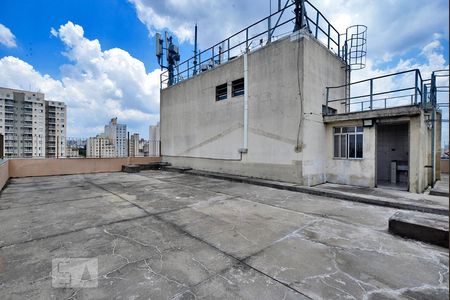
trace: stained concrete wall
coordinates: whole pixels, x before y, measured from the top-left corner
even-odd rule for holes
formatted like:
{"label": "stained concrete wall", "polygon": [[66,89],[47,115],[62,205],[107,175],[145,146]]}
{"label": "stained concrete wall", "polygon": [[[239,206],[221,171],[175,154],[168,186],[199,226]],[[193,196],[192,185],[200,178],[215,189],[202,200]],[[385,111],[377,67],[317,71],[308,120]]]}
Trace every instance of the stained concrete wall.
{"label": "stained concrete wall", "polygon": [[[243,56],[161,91],[161,146],[163,159],[175,165],[192,167],[197,169],[314,185],[325,181],[326,161],[326,152],[322,150],[326,137],[326,128],[322,121],[322,106],[325,102],[325,87],[345,84],[345,74],[342,61],[314,38],[293,39],[287,38],[270,44],[253,52],[248,55],[248,102],[249,106],[248,153],[240,155],[238,149],[243,147],[243,96],[231,97],[231,82],[243,77]],[[228,100],[215,102],[215,86],[228,83]]]}
{"label": "stained concrete wall", "polygon": [[[143,164],[161,161],[160,157],[125,157],[121,158],[88,158],[80,159],[76,158],[72,159],[68,158],[60,159],[10,159],[8,162],[9,166],[8,171],[10,177],[46,176],[89,173],[108,172],[114,172],[121,171],[122,165],[131,164]],[[1,175],[3,171],[0,171],[0,184],[2,179]]]}
{"label": "stained concrete wall", "polygon": [[9,174],[9,161],[7,160],[3,160],[0,165],[0,190],[2,190],[5,185],[10,177]]}
{"label": "stained concrete wall", "polygon": [[354,185],[368,187],[375,187],[376,183],[375,179],[376,177],[376,126],[369,127],[365,127],[363,133],[363,159],[346,159],[334,158],[333,131],[333,127],[361,126],[363,125],[361,120],[356,121],[347,121],[327,124],[327,157],[326,180],[328,182],[341,184]]}

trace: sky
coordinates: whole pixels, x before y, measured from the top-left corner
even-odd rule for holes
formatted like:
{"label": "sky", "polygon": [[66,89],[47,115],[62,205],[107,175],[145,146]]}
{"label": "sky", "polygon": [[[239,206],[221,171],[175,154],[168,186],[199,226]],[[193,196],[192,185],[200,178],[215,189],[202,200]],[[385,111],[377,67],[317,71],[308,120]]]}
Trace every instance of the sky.
{"label": "sky", "polygon": [[[268,15],[270,7],[275,8],[277,0],[251,0],[164,0],[59,0],[2,0],[0,19],[0,86],[44,92],[47,99],[66,102],[68,109],[67,136],[72,137],[89,137],[100,133],[110,118],[117,116],[120,122],[127,124],[131,133],[136,132],[148,139],[148,126],[159,122],[159,80],[160,70],[155,57],[154,33],[167,31],[173,35],[180,48],[182,60],[192,57],[194,24],[199,23],[199,48],[205,49],[237,31]],[[449,1],[439,0],[319,0],[310,0],[342,34],[349,25],[363,24],[368,26],[368,51],[366,68],[352,73],[354,80],[415,68],[419,68],[426,79],[433,70],[449,68]],[[448,144],[448,122],[443,134]]]}

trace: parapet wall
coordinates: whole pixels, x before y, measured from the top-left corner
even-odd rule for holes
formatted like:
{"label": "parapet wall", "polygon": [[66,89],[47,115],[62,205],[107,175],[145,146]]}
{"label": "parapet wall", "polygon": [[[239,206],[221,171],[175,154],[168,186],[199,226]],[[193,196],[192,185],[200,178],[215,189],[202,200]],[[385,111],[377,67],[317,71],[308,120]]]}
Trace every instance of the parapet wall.
{"label": "parapet wall", "polygon": [[122,165],[133,164],[144,164],[161,161],[161,157],[123,157],[121,158],[83,158],[41,159],[9,159],[3,162],[0,166],[0,190],[5,185],[9,178],[15,178],[37,176],[46,176],[65,175],[89,173],[114,172],[121,171]]}

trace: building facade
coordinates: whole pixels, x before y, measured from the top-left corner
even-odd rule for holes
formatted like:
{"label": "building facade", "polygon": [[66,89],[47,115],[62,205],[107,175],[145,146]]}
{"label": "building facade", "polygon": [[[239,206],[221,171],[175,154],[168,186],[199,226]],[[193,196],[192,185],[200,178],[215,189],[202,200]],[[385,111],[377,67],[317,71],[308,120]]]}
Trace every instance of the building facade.
{"label": "building facade", "polygon": [[65,103],[56,101],[49,101],[45,100],[45,116],[46,124],[45,128],[46,134],[46,157],[51,158],[58,158],[66,156],[66,139],[67,109]]}
{"label": "building facade", "polygon": [[43,93],[4,88],[0,88],[0,133],[3,137],[3,142],[2,149],[4,157],[23,157],[27,158],[38,157],[46,157],[45,106],[45,102]]}
{"label": "building facade", "polygon": [[123,157],[128,156],[127,132],[127,126],[124,124],[118,124],[117,117],[111,119],[108,125],[105,125],[105,137],[109,138],[115,147],[115,156],[119,157]]}
{"label": "building facade", "polygon": [[150,125],[149,128],[149,132],[148,151],[148,155],[151,156],[160,156],[160,147],[161,143],[160,128],[160,121],[159,123],[158,121],[156,125]]}
{"label": "building facade", "polygon": [[95,137],[91,137],[87,139],[86,150],[86,156],[89,157],[94,157],[105,158],[116,157],[116,148],[115,144],[111,141],[111,139],[102,135],[98,135]]}
{"label": "building facade", "polygon": [[139,134],[137,133],[135,133],[130,136],[130,143],[129,147],[130,155],[128,156],[135,157],[140,156],[139,148],[140,144]]}
{"label": "building facade", "polygon": [[362,96],[351,97],[346,61],[309,32],[296,33],[202,71],[187,79],[169,86],[162,86],[160,97],[161,131],[161,154],[164,160],[175,166],[296,183],[301,185],[312,186],[327,182],[372,187],[390,185],[413,192],[421,192],[438,177],[439,164],[437,146],[440,142],[440,114],[429,104],[418,70],[412,70],[409,79],[413,84],[395,94],[380,87],[375,96],[372,88],[368,88],[377,78],[369,79],[366,83],[367,93]]}

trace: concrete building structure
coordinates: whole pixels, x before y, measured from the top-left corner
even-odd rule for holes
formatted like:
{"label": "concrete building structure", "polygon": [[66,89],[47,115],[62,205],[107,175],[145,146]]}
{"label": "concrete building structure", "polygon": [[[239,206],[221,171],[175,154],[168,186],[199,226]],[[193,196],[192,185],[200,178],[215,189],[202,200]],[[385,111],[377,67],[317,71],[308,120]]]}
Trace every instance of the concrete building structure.
{"label": "concrete building structure", "polygon": [[76,158],[81,157],[79,153],[79,149],[74,147],[68,146],[67,145],[66,152],[66,157],[69,158]]}
{"label": "concrete building structure", "polygon": [[151,156],[160,156],[160,146],[161,142],[160,129],[160,122],[156,122],[158,123],[155,125],[151,125],[149,126],[149,130],[148,155]]}
{"label": "concrete building structure", "polygon": [[124,124],[119,124],[117,121],[117,117],[112,118],[108,125],[105,125],[105,137],[109,138],[114,145],[116,150],[115,156],[120,157],[124,157],[128,155],[127,134],[127,126]]}
{"label": "concrete building structure", "polygon": [[67,110],[66,106],[64,102],[52,101],[45,101],[45,115],[46,149],[46,157],[50,158],[55,157],[57,158],[66,156],[66,141],[67,137],[66,133],[67,115]]}
{"label": "concrete building structure", "polygon": [[139,134],[137,133],[135,133],[130,136],[130,142],[129,140],[130,145],[129,148],[130,153],[129,155],[133,157],[137,157],[140,156],[140,150],[139,152],[140,147],[140,143]]}
{"label": "concrete building structure", "polygon": [[104,158],[113,157],[117,157],[116,152],[116,147],[114,143],[109,139],[111,138],[106,137],[103,135],[98,135],[95,137],[91,137],[87,139],[86,152],[86,156],[89,157],[100,157]]}
{"label": "concrete building structure", "polygon": [[[52,101],[46,101],[44,93],[5,88],[0,88],[0,133],[2,136],[0,148],[4,157],[23,157],[27,158],[40,157],[56,157],[57,153],[61,158],[65,155],[66,133],[66,107],[64,103]],[[57,138],[59,142],[58,148],[56,148],[56,142]]]}
{"label": "concrete building structure", "polygon": [[[409,94],[395,94],[391,102],[392,90],[381,90],[377,95],[384,93],[384,108],[372,103],[375,94],[371,88],[364,99],[371,104],[360,104],[349,90],[354,88],[348,84],[349,62],[331,48],[329,36],[327,45],[307,31],[299,31],[239,56],[230,58],[226,62],[216,61],[208,68],[195,73],[189,78],[181,78],[169,87],[163,73],[160,102],[161,124],[161,154],[164,160],[174,165],[202,170],[291,182],[312,187],[327,182],[372,187],[388,185],[413,192],[421,192],[439,177],[439,153],[433,145],[440,145],[440,113],[433,108],[424,92],[424,86],[419,70],[411,70],[413,86],[408,88]],[[412,101],[402,102],[404,97]],[[432,118],[436,124],[431,128]]]}

